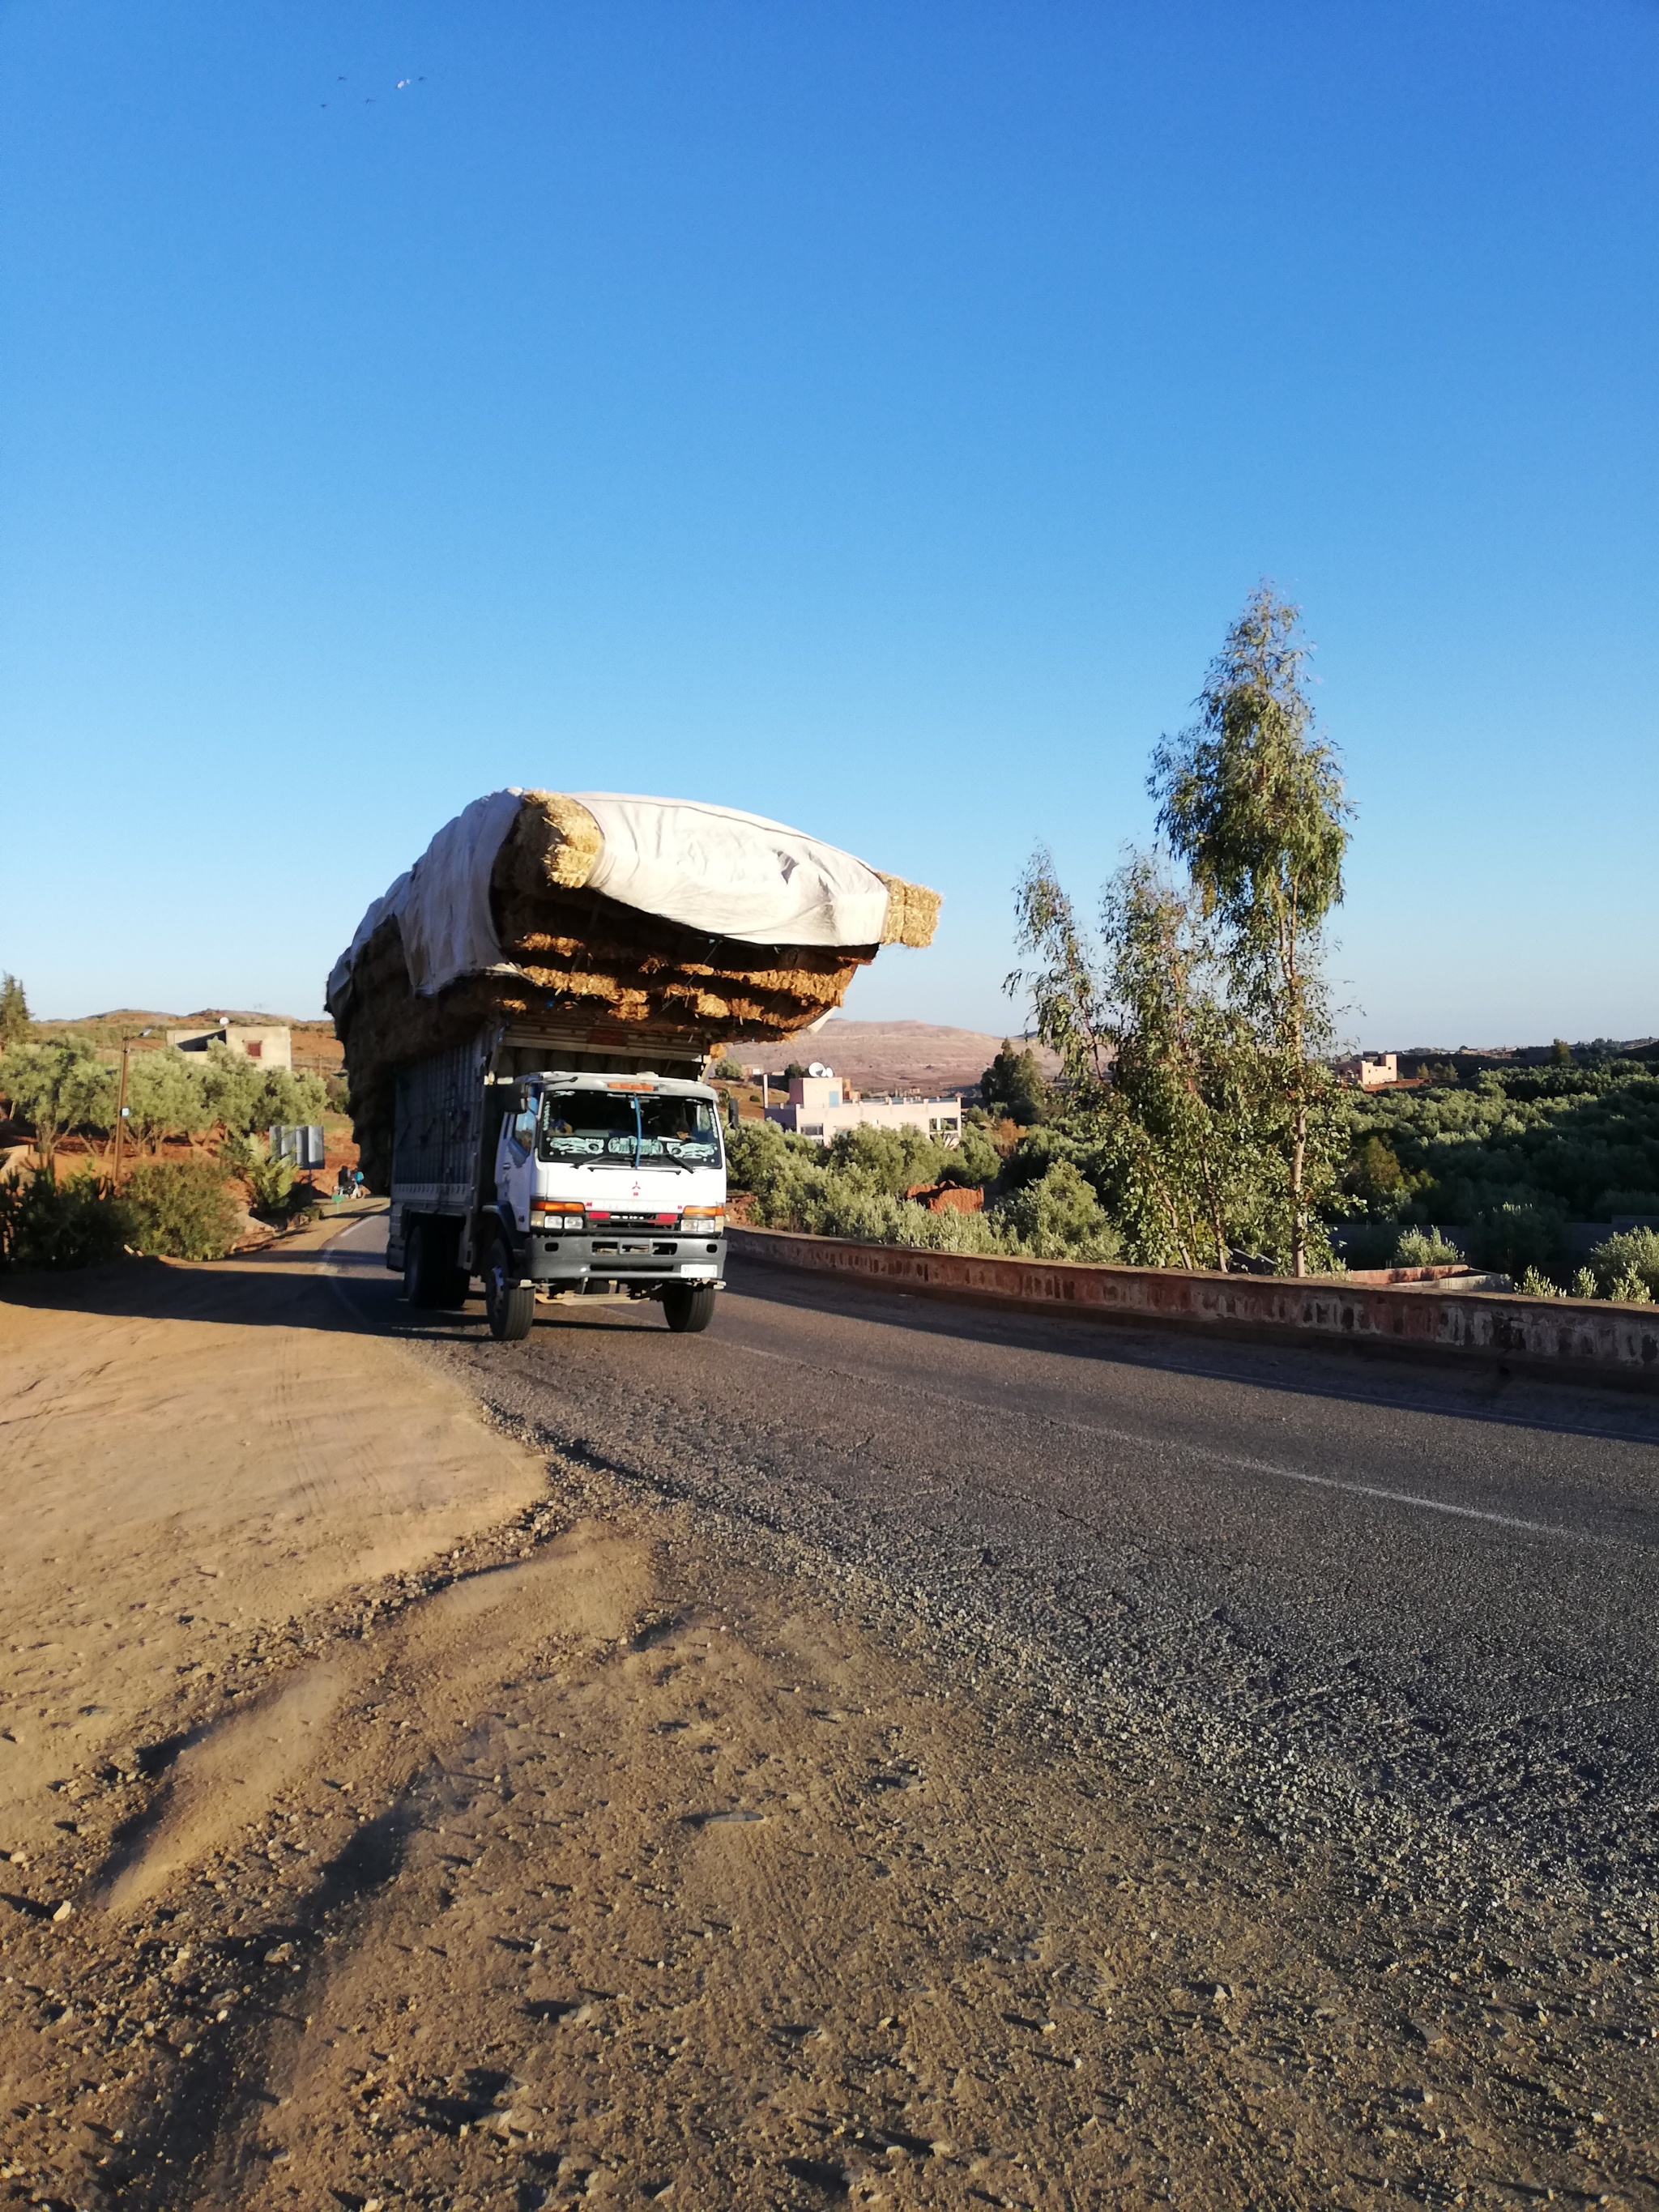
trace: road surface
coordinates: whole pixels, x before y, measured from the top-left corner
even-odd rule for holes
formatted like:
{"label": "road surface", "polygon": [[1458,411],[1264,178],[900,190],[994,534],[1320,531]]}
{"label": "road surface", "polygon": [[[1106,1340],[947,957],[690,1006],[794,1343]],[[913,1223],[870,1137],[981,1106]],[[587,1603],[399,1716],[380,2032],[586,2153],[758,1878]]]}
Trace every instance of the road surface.
{"label": "road surface", "polygon": [[1410,1868],[1431,1887],[1530,1876],[1639,1907],[1655,1872],[1654,1783],[1659,1638],[1659,1401],[1449,1370],[993,1313],[882,1293],[734,1259],[714,1325],[700,1338],[672,1335],[651,1304],[547,1307],[525,1344],[492,1343],[477,1300],[459,1316],[412,1316],[380,1261],[384,1220],[367,1221],[335,1248],[336,1281],[362,1324],[413,1335],[495,1409],[556,1452],[805,1544],[832,1570],[851,1569],[971,1673],[1013,1668],[1065,1726],[1104,1726],[1127,1758],[1183,1764],[1288,1844],[1338,1842],[1360,1863]]}

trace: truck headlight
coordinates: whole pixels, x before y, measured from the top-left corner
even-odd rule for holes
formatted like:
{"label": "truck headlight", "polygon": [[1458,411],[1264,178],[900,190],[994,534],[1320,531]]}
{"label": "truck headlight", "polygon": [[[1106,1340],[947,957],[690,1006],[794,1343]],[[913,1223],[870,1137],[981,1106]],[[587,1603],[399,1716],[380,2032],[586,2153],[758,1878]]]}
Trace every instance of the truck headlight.
{"label": "truck headlight", "polygon": [[688,1233],[704,1236],[723,1234],[725,1227],[725,1209],[723,1206],[707,1207],[688,1206],[682,1211],[682,1229]]}
{"label": "truck headlight", "polygon": [[586,1226],[585,1212],[581,1210],[568,1211],[561,1207],[557,1210],[548,1201],[536,1200],[532,1204],[532,1225],[538,1229],[550,1231],[580,1231]]}

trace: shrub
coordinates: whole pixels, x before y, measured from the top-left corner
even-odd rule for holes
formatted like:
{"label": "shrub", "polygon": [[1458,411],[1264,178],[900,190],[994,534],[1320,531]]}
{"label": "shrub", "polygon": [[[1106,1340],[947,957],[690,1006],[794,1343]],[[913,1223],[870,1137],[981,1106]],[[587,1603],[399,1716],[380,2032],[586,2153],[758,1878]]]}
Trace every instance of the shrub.
{"label": "shrub", "polygon": [[1545,1268],[1561,1249],[1563,1230],[1560,1216],[1547,1209],[1529,1204],[1510,1202],[1490,1209],[1481,1215],[1473,1231],[1473,1248],[1482,1264],[1518,1277],[1529,1267]]}
{"label": "shrub", "polygon": [[128,1209],[102,1178],[82,1174],[58,1185],[45,1168],[37,1168],[26,1177],[13,1174],[0,1183],[0,1271],[76,1268],[118,1258],[130,1239],[131,1224]]}
{"label": "shrub", "polygon": [[784,1171],[790,1162],[822,1160],[822,1148],[811,1140],[788,1135],[770,1121],[745,1121],[726,1133],[727,1178],[732,1188],[750,1190],[764,1198],[777,1176]]}
{"label": "shrub", "polygon": [[1431,1226],[1407,1228],[1398,1238],[1394,1253],[1394,1265],[1408,1267],[1451,1265],[1459,1262],[1464,1255],[1436,1229]]}
{"label": "shrub", "polygon": [[995,1211],[995,1225],[1017,1241],[1017,1248],[1038,1257],[1110,1261],[1121,1256],[1122,1239],[1098,1203],[1091,1187],[1074,1164],[1058,1160],[1037,1180],[1025,1186]]}
{"label": "shrub", "polygon": [[264,1214],[286,1212],[295,1184],[295,1169],[292,1159],[254,1156],[241,1171],[252,1194],[255,1210]]}
{"label": "shrub", "polygon": [[1623,1302],[1646,1303],[1659,1296],[1659,1231],[1642,1228],[1617,1234],[1595,1247],[1589,1255],[1589,1263],[1601,1296]]}
{"label": "shrub", "polygon": [[938,1182],[951,1154],[917,1127],[905,1126],[896,1128],[861,1126],[838,1133],[826,1150],[830,1168],[867,1188],[898,1196],[910,1188]]}
{"label": "shrub", "polygon": [[981,1127],[964,1123],[960,1146],[944,1148],[939,1180],[964,1187],[983,1187],[994,1180],[1002,1168],[1001,1156]]}
{"label": "shrub", "polygon": [[1521,1293],[1525,1296],[1553,1298],[1565,1297],[1568,1294],[1556,1285],[1553,1280],[1535,1267],[1529,1267],[1523,1274],[1518,1286]]}
{"label": "shrub", "polygon": [[237,1211],[219,1164],[194,1159],[189,1162],[154,1162],[139,1166],[128,1179],[121,1198],[131,1224],[130,1241],[139,1251],[192,1260],[216,1260],[228,1255],[239,1226]]}
{"label": "shrub", "polygon": [[715,1061],[710,1071],[711,1079],[737,1083],[744,1081],[745,1072],[741,1062],[728,1055]]}

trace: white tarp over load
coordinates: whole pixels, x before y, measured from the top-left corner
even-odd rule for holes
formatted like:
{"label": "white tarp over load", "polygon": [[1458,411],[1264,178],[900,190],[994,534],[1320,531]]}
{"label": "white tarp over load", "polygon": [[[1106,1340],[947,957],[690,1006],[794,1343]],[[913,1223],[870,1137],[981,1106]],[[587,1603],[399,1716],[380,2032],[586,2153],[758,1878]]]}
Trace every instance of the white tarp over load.
{"label": "white tarp over load", "polygon": [[[582,876],[584,885],[625,905],[703,933],[753,945],[875,946],[887,939],[891,882],[848,853],[763,817],[704,803],[608,793],[571,794],[597,828],[600,843]],[[419,995],[431,995],[464,975],[520,972],[504,956],[491,908],[492,871],[526,794],[515,787],[479,798],[437,833],[425,854],[369,909],[330,977],[327,995],[331,1005],[349,979],[357,957],[382,922],[397,918],[410,981]]]}

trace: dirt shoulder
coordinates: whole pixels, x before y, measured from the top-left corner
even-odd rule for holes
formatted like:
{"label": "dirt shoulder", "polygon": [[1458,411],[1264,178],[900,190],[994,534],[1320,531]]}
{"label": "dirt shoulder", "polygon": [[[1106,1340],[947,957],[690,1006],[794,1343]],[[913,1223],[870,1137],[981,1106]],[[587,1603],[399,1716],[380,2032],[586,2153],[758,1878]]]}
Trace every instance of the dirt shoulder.
{"label": "dirt shoulder", "polygon": [[459,1388],[353,1322],[305,1250],[257,1264],[135,1269],[0,1306],[0,1429],[8,1526],[0,1841],[0,2185],[20,2203],[531,2206],[584,2197],[678,2205],[1526,2203],[1544,2196],[1653,2205],[1649,2028],[1626,1963],[1584,1941],[1578,2015],[1547,2018],[1522,1959],[1459,1921],[1356,1905],[1334,1865],[1296,1864],[1219,1816],[1188,1776],[1139,1785],[1030,1710],[971,1696],[805,1553],[737,1557],[693,1507],[628,1496],[587,1467],[531,1452],[486,1425]]}

